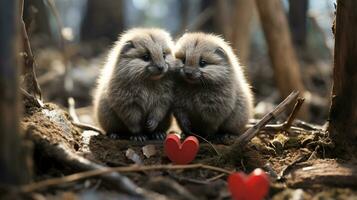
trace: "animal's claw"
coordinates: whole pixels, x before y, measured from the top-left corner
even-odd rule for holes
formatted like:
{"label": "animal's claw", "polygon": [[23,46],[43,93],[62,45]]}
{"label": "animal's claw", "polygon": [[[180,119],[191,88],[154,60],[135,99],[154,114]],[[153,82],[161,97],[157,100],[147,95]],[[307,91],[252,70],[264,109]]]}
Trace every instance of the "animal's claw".
{"label": "animal's claw", "polygon": [[142,142],[144,142],[148,140],[148,137],[145,135],[134,135],[136,136],[132,136],[128,139],[135,141]]}

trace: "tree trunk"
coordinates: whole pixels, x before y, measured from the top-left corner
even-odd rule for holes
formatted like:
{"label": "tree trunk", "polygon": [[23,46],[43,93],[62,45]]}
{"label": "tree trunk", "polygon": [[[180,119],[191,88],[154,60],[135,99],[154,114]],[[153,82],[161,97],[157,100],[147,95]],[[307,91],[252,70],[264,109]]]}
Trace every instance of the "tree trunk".
{"label": "tree trunk", "polygon": [[251,24],[255,11],[255,2],[251,0],[235,0],[234,11],[232,15],[233,19],[232,26],[233,26],[231,43],[233,47],[237,52],[240,61],[243,65],[247,65],[249,57],[251,40]]}
{"label": "tree trunk", "polygon": [[[282,97],[286,97],[293,91],[300,91],[300,94],[305,94],[305,89],[301,77],[299,64],[292,43],[287,19],[280,0],[255,0],[267,43],[270,57],[274,72],[276,83]],[[308,117],[307,107],[303,105],[299,116],[305,119]]]}
{"label": "tree trunk", "polygon": [[88,0],[87,5],[87,10],[84,18],[83,19],[83,23],[81,29],[81,34],[82,40],[87,41],[94,40],[100,38],[108,37],[109,39],[113,41],[117,40],[119,35],[123,30],[123,18],[124,16],[123,1],[119,0]]}
{"label": "tree trunk", "polygon": [[188,11],[190,4],[189,0],[182,0],[178,3],[180,6],[180,11],[181,15],[180,19],[181,17],[180,26],[180,32],[183,33],[184,33],[186,28],[188,27],[189,23],[189,11]]}
{"label": "tree trunk", "polygon": [[19,94],[19,63],[18,59],[19,51],[19,28],[20,23],[19,14],[19,4],[18,0],[2,0],[0,3],[0,74],[0,94],[2,95],[0,99],[0,179],[0,183],[3,184],[17,185],[27,182],[29,178],[28,168],[27,168],[24,150],[19,128],[20,105],[19,102],[20,97]]}
{"label": "tree trunk", "polygon": [[357,1],[353,0],[338,0],[337,3],[336,24],[335,31],[335,55],[333,81],[332,103],[331,105],[329,117],[329,130],[334,140],[338,145],[336,146],[347,147],[346,143],[352,144],[357,148],[357,94],[356,90],[357,86],[357,37],[356,39],[357,31]]}
{"label": "tree trunk", "polygon": [[296,45],[299,46],[303,47],[306,43],[307,20],[307,18],[308,0],[289,0],[289,22],[292,33],[293,40]]}
{"label": "tree trunk", "polygon": [[216,0],[215,3],[216,13],[214,17],[215,23],[216,28],[217,26],[217,32],[223,34],[224,38],[229,41],[231,37],[231,30],[232,32],[231,24],[232,20],[231,13],[230,1],[224,0]]}

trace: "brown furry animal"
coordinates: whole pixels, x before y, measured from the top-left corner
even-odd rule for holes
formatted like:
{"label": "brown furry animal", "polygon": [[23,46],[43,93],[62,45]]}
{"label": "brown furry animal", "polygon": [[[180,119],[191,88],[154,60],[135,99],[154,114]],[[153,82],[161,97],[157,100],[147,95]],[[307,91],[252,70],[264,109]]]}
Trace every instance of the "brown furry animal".
{"label": "brown furry animal", "polygon": [[115,138],[119,137],[136,139],[142,141],[149,138],[158,139],[163,139],[171,121],[170,110],[173,96],[172,91],[173,83],[167,72],[172,65],[175,59],[172,51],[173,43],[169,33],[160,29],[154,29],[136,28],[125,32],[115,44],[113,48],[110,52],[106,63],[100,75],[94,97],[94,105],[95,115],[101,127],[111,136]]}
{"label": "brown furry animal", "polygon": [[215,35],[200,33],[186,33],[177,41],[175,49],[175,56],[180,61],[178,65],[178,73],[176,76],[177,81],[174,89],[175,97],[173,111],[179,125],[185,134],[194,133],[209,138],[214,138],[230,134],[239,135],[253,114],[253,96],[249,85],[244,75],[243,70],[239,63],[230,46],[221,38]]}

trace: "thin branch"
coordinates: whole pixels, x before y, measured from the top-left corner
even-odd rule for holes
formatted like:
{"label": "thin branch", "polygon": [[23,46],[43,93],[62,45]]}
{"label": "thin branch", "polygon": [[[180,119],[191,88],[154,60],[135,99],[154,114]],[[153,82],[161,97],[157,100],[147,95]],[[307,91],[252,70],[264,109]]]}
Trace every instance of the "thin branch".
{"label": "thin branch", "polygon": [[61,50],[63,55],[65,67],[65,71],[64,75],[63,86],[65,90],[66,94],[67,93],[73,89],[73,81],[70,77],[69,75],[70,67],[67,43],[66,42],[66,38],[64,38],[63,34],[64,26],[63,22],[60,17],[60,15],[57,8],[55,3],[54,0],[46,0],[46,1],[49,6],[50,10],[54,16],[54,17],[56,21],[57,28],[60,40],[59,41]]}
{"label": "thin branch", "polygon": [[258,134],[265,126],[267,124],[272,120],[274,119],[285,110],[288,108],[289,104],[295,100],[298,96],[299,92],[294,91],[282,102],[272,111],[264,116],[257,124],[250,128],[244,133],[236,139],[234,143],[230,146],[229,150],[227,151],[222,155],[222,159],[229,160],[233,159],[235,162],[240,161],[235,159],[237,154],[241,153],[241,150],[248,144],[250,140]]}
{"label": "thin branch", "polygon": [[279,124],[267,124],[263,129],[262,127],[261,131],[271,132],[284,131],[288,130],[292,132],[301,132],[305,131],[304,129],[299,127],[294,126],[290,126],[287,130],[284,126],[286,125],[286,122]]}
{"label": "thin branch", "polygon": [[73,121],[71,121],[73,125],[81,129],[86,130],[90,130],[95,131],[101,134],[104,134],[104,131],[99,128],[89,124],[87,124],[80,122],[80,121],[77,114],[76,115],[75,106],[75,100],[71,97],[69,98],[68,99],[69,111],[69,115],[70,115]]}
{"label": "thin branch", "polygon": [[136,196],[143,196],[143,190],[134,183],[127,177],[119,173],[114,171],[110,171],[107,173],[98,173],[102,171],[107,171],[107,168],[104,166],[96,163],[75,153],[65,145],[60,143],[56,145],[45,141],[36,141],[36,139],[32,139],[37,146],[45,150],[46,155],[71,168],[77,170],[82,170],[86,172],[84,172],[68,176],[41,181],[22,186],[18,189],[22,192],[30,192],[46,188],[46,187],[68,182],[82,179],[80,174],[86,174],[92,172],[96,172],[100,175],[103,180],[104,181],[111,185],[110,186],[119,191],[124,193]]}
{"label": "thin branch", "polygon": [[170,172],[169,171],[168,175],[173,178],[177,180],[177,181],[181,183],[184,182],[193,183],[195,184],[206,185],[210,183],[205,180],[200,180],[193,178],[186,177],[184,176],[180,176]]}
{"label": "thin branch", "polygon": [[23,54],[25,66],[24,69],[24,82],[27,92],[37,97],[38,96],[42,100],[42,96],[40,87],[37,80],[35,70],[37,66],[36,62],[35,61],[34,56],[32,52],[30,43],[29,38],[27,32],[25,23],[23,19],[24,4],[24,0],[21,0],[21,14],[20,12],[21,20],[21,33],[23,42],[23,46],[25,53]]}
{"label": "thin branch", "polygon": [[[280,124],[268,124],[261,128],[261,131],[275,131],[273,132],[280,131],[286,131],[291,129],[291,130],[296,132],[301,131],[299,132],[305,131],[304,129],[299,127],[293,126],[292,125],[301,107],[304,102],[304,98],[298,98],[296,103],[294,107],[287,120],[284,122]],[[250,124],[246,126],[249,128],[255,127],[254,126],[254,124]]]}
{"label": "thin branch", "polygon": [[205,181],[210,182],[212,182],[221,178],[227,175],[224,173],[222,173],[218,175],[210,178]]}
{"label": "thin branch", "polygon": [[72,125],[73,125],[81,129],[85,130],[89,130],[97,132],[101,134],[105,134],[104,131],[97,127],[92,125],[79,122],[76,122],[72,121]]}
{"label": "thin branch", "polygon": [[293,110],[289,116],[287,120],[284,124],[284,130],[288,130],[291,126],[297,115],[301,107],[304,102],[305,99],[303,98],[298,98],[296,104],[294,106]]}
{"label": "thin branch", "polygon": [[24,100],[25,100],[32,104],[33,105],[35,105],[37,107],[44,107],[44,106],[43,102],[39,99],[38,99],[32,95],[22,88],[20,88],[20,92],[23,96]]}
{"label": "thin branch", "polygon": [[73,97],[69,97],[68,100],[68,108],[69,114],[71,117],[74,123],[80,123],[80,121],[77,114],[75,110],[75,101]]}
{"label": "thin branch", "polygon": [[272,120],[274,119],[285,110],[287,109],[288,105],[292,102],[298,97],[299,93],[299,92],[294,91],[282,102],[271,112],[267,114],[255,125],[249,129],[239,137],[238,138],[231,147],[233,149],[238,147],[241,148],[243,144],[244,145],[248,143],[252,138],[256,136],[261,129]]}
{"label": "thin branch", "polygon": [[197,137],[202,139],[204,141],[210,145],[217,155],[221,155],[218,151],[214,146],[213,144],[203,137],[194,133],[190,133],[190,135],[193,135]]}
{"label": "thin branch", "polygon": [[230,174],[234,172],[222,168],[201,164],[192,164],[190,165],[161,165],[143,166],[135,165],[127,167],[102,168],[94,170],[82,172],[62,177],[50,179],[25,185],[20,188],[21,191],[26,193],[31,192],[48,187],[62,184],[96,176],[107,174],[114,172],[139,172],[143,171],[166,170],[177,170],[198,169],[196,168],[206,169],[223,173]]}

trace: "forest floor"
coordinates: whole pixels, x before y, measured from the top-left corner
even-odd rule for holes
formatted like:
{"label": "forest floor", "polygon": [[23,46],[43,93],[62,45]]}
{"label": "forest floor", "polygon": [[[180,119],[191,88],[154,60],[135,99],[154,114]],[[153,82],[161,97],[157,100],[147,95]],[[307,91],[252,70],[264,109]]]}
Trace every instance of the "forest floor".
{"label": "forest floor", "polygon": [[[34,162],[35,170],[34,179],[35,183],[22,187],[19,193],[5,193],[5,197],[13,197],[19,195],[25,199],[137,199],[137,197],[124,194],[115,183],[116,179],[100,176],[88,176],[78,173],[84,170],[95,170],[103,166],[119,167],[118,171],[146,191],[144,196],[149,199],[230,199],[230,193],[227,186],[227,171],[242,171],[248,173],[255,168],[261,168],[269,174],[270,180],[270,190],[267,198],[276,200],[285,199],[357,199],[356,183],[357,173],[357,163],[327,157],[333,147],[328,134],[319,127],[296,121],[289,130],[262,130],[237,157],[240,162],[221,162],[219,155],[230,147],[231,143],[221,144],[209,144],[201,142],[199,151],[193,163],[216,167],[223,170],[219,171],[201,167],[186,168],[182,166],[171,170],[170,160],[164,154],[162,141],[148,141],[144,143],[124,140],[114,140],[93,130],[82,130],[73,125],[73,120],[69,114],[53,104],[46,104],[42,107],[32,107],[27,103],[27,112],[22,122],[26,137],[34,142]],[[65,176],[77,173],[78,178],[72,181]],[[137,166],[159,166],[155,169],[145,169]]]}
{"label": "forest floor", "polygon": [[[231,199],[227,184],[228,172],[239,171],[249,173],[256,168],[261,168],[269,174],[270,182],[269,194],[266,199],[313,199],[317,200],[338,199],[357,199],[357,160],[335,158],[334,146],[323,127],[297,120],[288,129],[278,128],[263,128],[231,162],[221,160],[221,155],[229,149],[234,141],[218,144],[211,144],[201,141],[199,152],[190,167],[181,166],[173,167],[163,151],[163,141],[148,141],[143,143],[125,140],[114,140],[94,130],[85,130],[76,125],[77,116],[81,122],[94,125],[92,114],[90,91],[94,86],[99,66],[104,60],[98,57],[86,58],[86,54],[92,55],[84,50],[81,57],[70,58],[72,67],[69,71],[73,86],[70,93],[59,85],[63,85],[66,62],[59,51],[45,48],[36,53],[38,78],[46,101],[54,103],[37,104],[29,98],[25,103],[25,114],[21,124],[27,139],[34,143],[33,178],[35,182],[13,190],[4,190],[0,195],[1,199],[138,199],[133,188],[137,187],[144,189],[139,193],[148,199]],[[250,73],[257,96],[256,117],[248,126],[254,125],[263,116],[274,108],[279,99],[272,82],[272,76],[266,68],[255,68],[254,65],[265,66],[261,63],[253,63]],[[307,65],[304,79],[310,91],[321,96],[312,110],[313,115],[309,121],[321,123],[326,115],[326,101],[320,106],[321,100],[328,93],[329,73],[324,63],[315,64]],[[74,110],[74,105],[67,104],[67,97],[74,97],[79,108]],[[289,113],[268,124],[280,124],[286,120]],[[108,173],[100,170],[106,167],[116,168]],[[171,130],[180,132],[174,124]],[[148,169],[142,166],[157,166]],[[202,166],[213,166],[214,168]]]}

